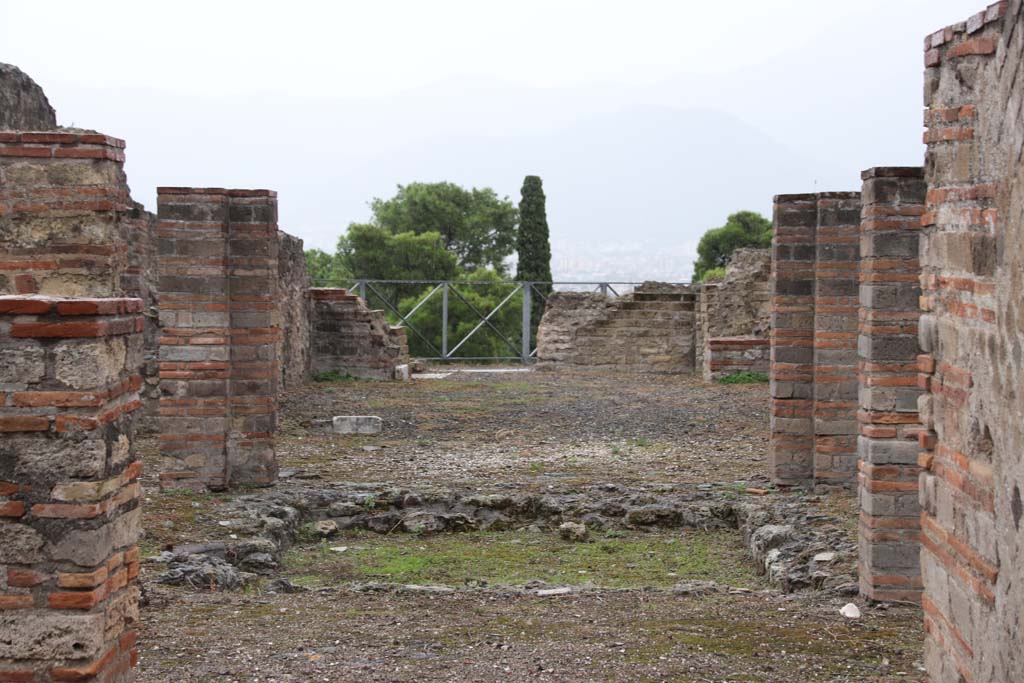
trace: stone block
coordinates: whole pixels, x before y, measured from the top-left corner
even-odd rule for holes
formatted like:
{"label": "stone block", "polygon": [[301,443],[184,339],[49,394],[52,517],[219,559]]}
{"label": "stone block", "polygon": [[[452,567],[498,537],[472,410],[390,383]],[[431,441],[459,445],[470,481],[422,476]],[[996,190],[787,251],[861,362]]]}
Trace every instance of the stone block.
{"label": "stone block", "polygon": [[383,425],[382,419],[377,416],[335,416],[332,421],[332,426],[334,433],[341,434],[361,434],[372,435],[381,433]]}

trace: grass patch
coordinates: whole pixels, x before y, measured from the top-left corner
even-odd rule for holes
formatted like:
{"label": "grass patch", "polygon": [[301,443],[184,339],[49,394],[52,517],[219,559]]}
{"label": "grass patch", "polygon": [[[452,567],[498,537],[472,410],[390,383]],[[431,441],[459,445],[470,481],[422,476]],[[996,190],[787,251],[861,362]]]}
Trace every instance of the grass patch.
{"label": "grass patch", "polygon": [[521,585],[537,579],[560,585],[593,584],[600,587],[615,588],[647,586],[668,587],[682,580],[712,580],[730,585],[754,587],[762,585],[734,532],[711,532],[695,531],[682,534],[663,533],[601,538],[588,543],[567,543],[551,533],[513,532],[475,532],[422,537],[405,535],[362,537],[357,540],[332,539],[331,545],[351,545],[345,554],[333,553],[322,544],[295,548],[285,555],[285,566],[307,583],[342,581],[382,581],[400,583],[461,585],[474,580],[496,585]]}
{"label": "grass patch", "polygon": [[770,381],[769,377],[766,373],[756,372],[745,371],[733,373],[719,378],[715,381],[720,384],[743,384],[766,383]]}
{"label": "grass patch", "polygon": [[312,377],[313,381],[323,383],[332,382],[349,381],[355,379],[353,376],[348,373],[342,373],[338,371],[332,370],[315,373]]}

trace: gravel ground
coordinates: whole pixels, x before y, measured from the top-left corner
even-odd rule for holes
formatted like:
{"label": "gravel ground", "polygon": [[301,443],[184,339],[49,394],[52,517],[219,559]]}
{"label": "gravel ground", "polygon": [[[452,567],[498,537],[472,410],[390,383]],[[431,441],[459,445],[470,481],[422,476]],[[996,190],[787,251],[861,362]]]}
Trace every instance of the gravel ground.
{"label": "gravel ground", "polygon": [[[270,594],[258,586],[243,592],[197,592],[147,583],[148,605],[142,610],[141,681],[533,681],[856,682],[924,681],[920,666],[922,632],[920,612],[912,607],[867,608],[861,620],[845,620],[837,611],[849,598],[809,593],[786,596],[770,591],[678,595],[664,590],[591,590],[550,598],[493,588],[431,593],[388,590],[363,593],[350,584],[324,582],[325,588],[293,594]],[[288,394],[282,406],[279,454],[288,482],[384,482],[421,489],[430,486],[475,490],[567,490],[602,483],[655,488],[676,484],[735,483],[766,485],[768,404],[766,385],[709,386],[692,377],[631,375],[589,371],[459,374],[404,384],[352,381],[318,384]],[[152,486],[157,466],[147,473],[146,545],[152,553],[166,544],[205,540],[228,532],[217,526],[218,510],[232,495],[161,494]],[[368,413],[383,417],[384,433],[378,436],[334,436],[325,430],[331,416]],[[849,534],[855,533],[852,495],[837,494],[811,499],[824,510],[850,517]],[[142,443],[152,463],[153,443]]]}
{"label": "gravel ground", "polygon": [[[279,454],[284,465],[300,468],[329,480],[385,481],[402,485],[419,485],[429,482],[484,490],[499,485],[532,488],[604,482],[623,484],[730,482],[738,480],[765,480],[768,414],[767,385],[709,385],[689,376],[658,375],[638,376],[610,372],[560,371],[520,373],[455,373],[443,379],[417,380],[409,384],[353,382],[314,384],[285,398]],[[329,417],[342,414],[378,414],[384,419],[384,434],[375,437],[335,436],[326,433]]]}

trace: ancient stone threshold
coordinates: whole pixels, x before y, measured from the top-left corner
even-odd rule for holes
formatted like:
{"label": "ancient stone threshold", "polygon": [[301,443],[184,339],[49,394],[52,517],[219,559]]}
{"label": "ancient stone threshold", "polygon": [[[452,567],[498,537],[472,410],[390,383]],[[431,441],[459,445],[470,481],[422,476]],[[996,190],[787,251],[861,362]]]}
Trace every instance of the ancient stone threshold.
{"label": "ancient stone threshold", "polygon": [[[786,593],[808,589],[826,590],[853,595],[858,591],[854,566],[857,545],[842,528],[841,520],[819,513],[807,500],[792,495],[756,497],[742,495],[735,489],[705,485],[651,489],[598,485],[576,490],[539,493],[483,493],[445,489],[413,490],[382,484],[341,482],[321,487],[298,484],[237,498],[226,506],[220,524],[239,536],[237,540],[181,545],[149,560],[167,567],[155,581],[211,589],[235,589],[261,576],[277,576],[282,552],[315,534],[318,522],[324,537],[348,530],[370,530],[382,535],[401,533],[430,534],[530,529],[542,533],[558,533],[558,527],[567,522],[585,523],[590,531],[624,530],[637,532],[672,529],[737,530],[757,568],[775,588]],[[373,590],[392,590],[396,585],[384,584]]]}

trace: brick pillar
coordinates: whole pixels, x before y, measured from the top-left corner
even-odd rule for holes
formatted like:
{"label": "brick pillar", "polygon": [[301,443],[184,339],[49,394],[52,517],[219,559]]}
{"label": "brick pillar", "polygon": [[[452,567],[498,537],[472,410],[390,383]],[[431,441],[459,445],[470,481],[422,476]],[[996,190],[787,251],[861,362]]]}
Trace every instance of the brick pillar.
{"label": "brick pillar", "polygon": [[139,406],[142,302],[136,299],[69,299],[13,295],[0,298],[0,476],[0,680],[41,682],[79,680],[123,683],[134,679],[139,557],[136,541],[139,533],[140,467],[133,445],[133,414]]}
{"label": "brick pillar", "polygon": [[161,474],[163,484],[221,489],[234,485],[267,485],[276,479],[274,444],[278,373],[276,350],[279,328],[275,318],[278,258],[276,193],[265,191],[228,190],[213,188],[158,188],[158,226],[160,322],[161,454],[177,461],[177,469]]}
{"label": "brick pillar", "polygon": [[4,224],[0,246],[0,294],[43,294],[59,296],[116,296],[122,292],[121,275],[126,263],[127,245],[123,238],[120,217],[128,208],[128,190],[123,170],[125,142],[103,135],[54,132],[0,132],[0,219]]}
{"label": "brick pillar", "polygon": [[817,197],[813,194],[779,195],[774,198],[774,210],[771,335],[771,433],[770,464],[773,481],[782,484],[804,484],[813,479],[814,469],[813,455],[814,441],[812,420],[814,368],[814,286],[817,213]]}
{"label": "brick pillar", "polygon": [[861,240],[859,335],[859,455],[860,553],[859,574],[862,594],[871,599],[918,601],[921,593],[918,485],[919,469],[917,465],[919,424],[917,373],[920,263],[918,259],[920,224],[926,192],[922,168],[872,168],[863,173]]}
{"label": "brick pillar", "polygon": [[859,192],[818,193],[814,292],[814,483],[853,486],[856,478],[857,398],[857,338],[859,231],[861,198]]}

